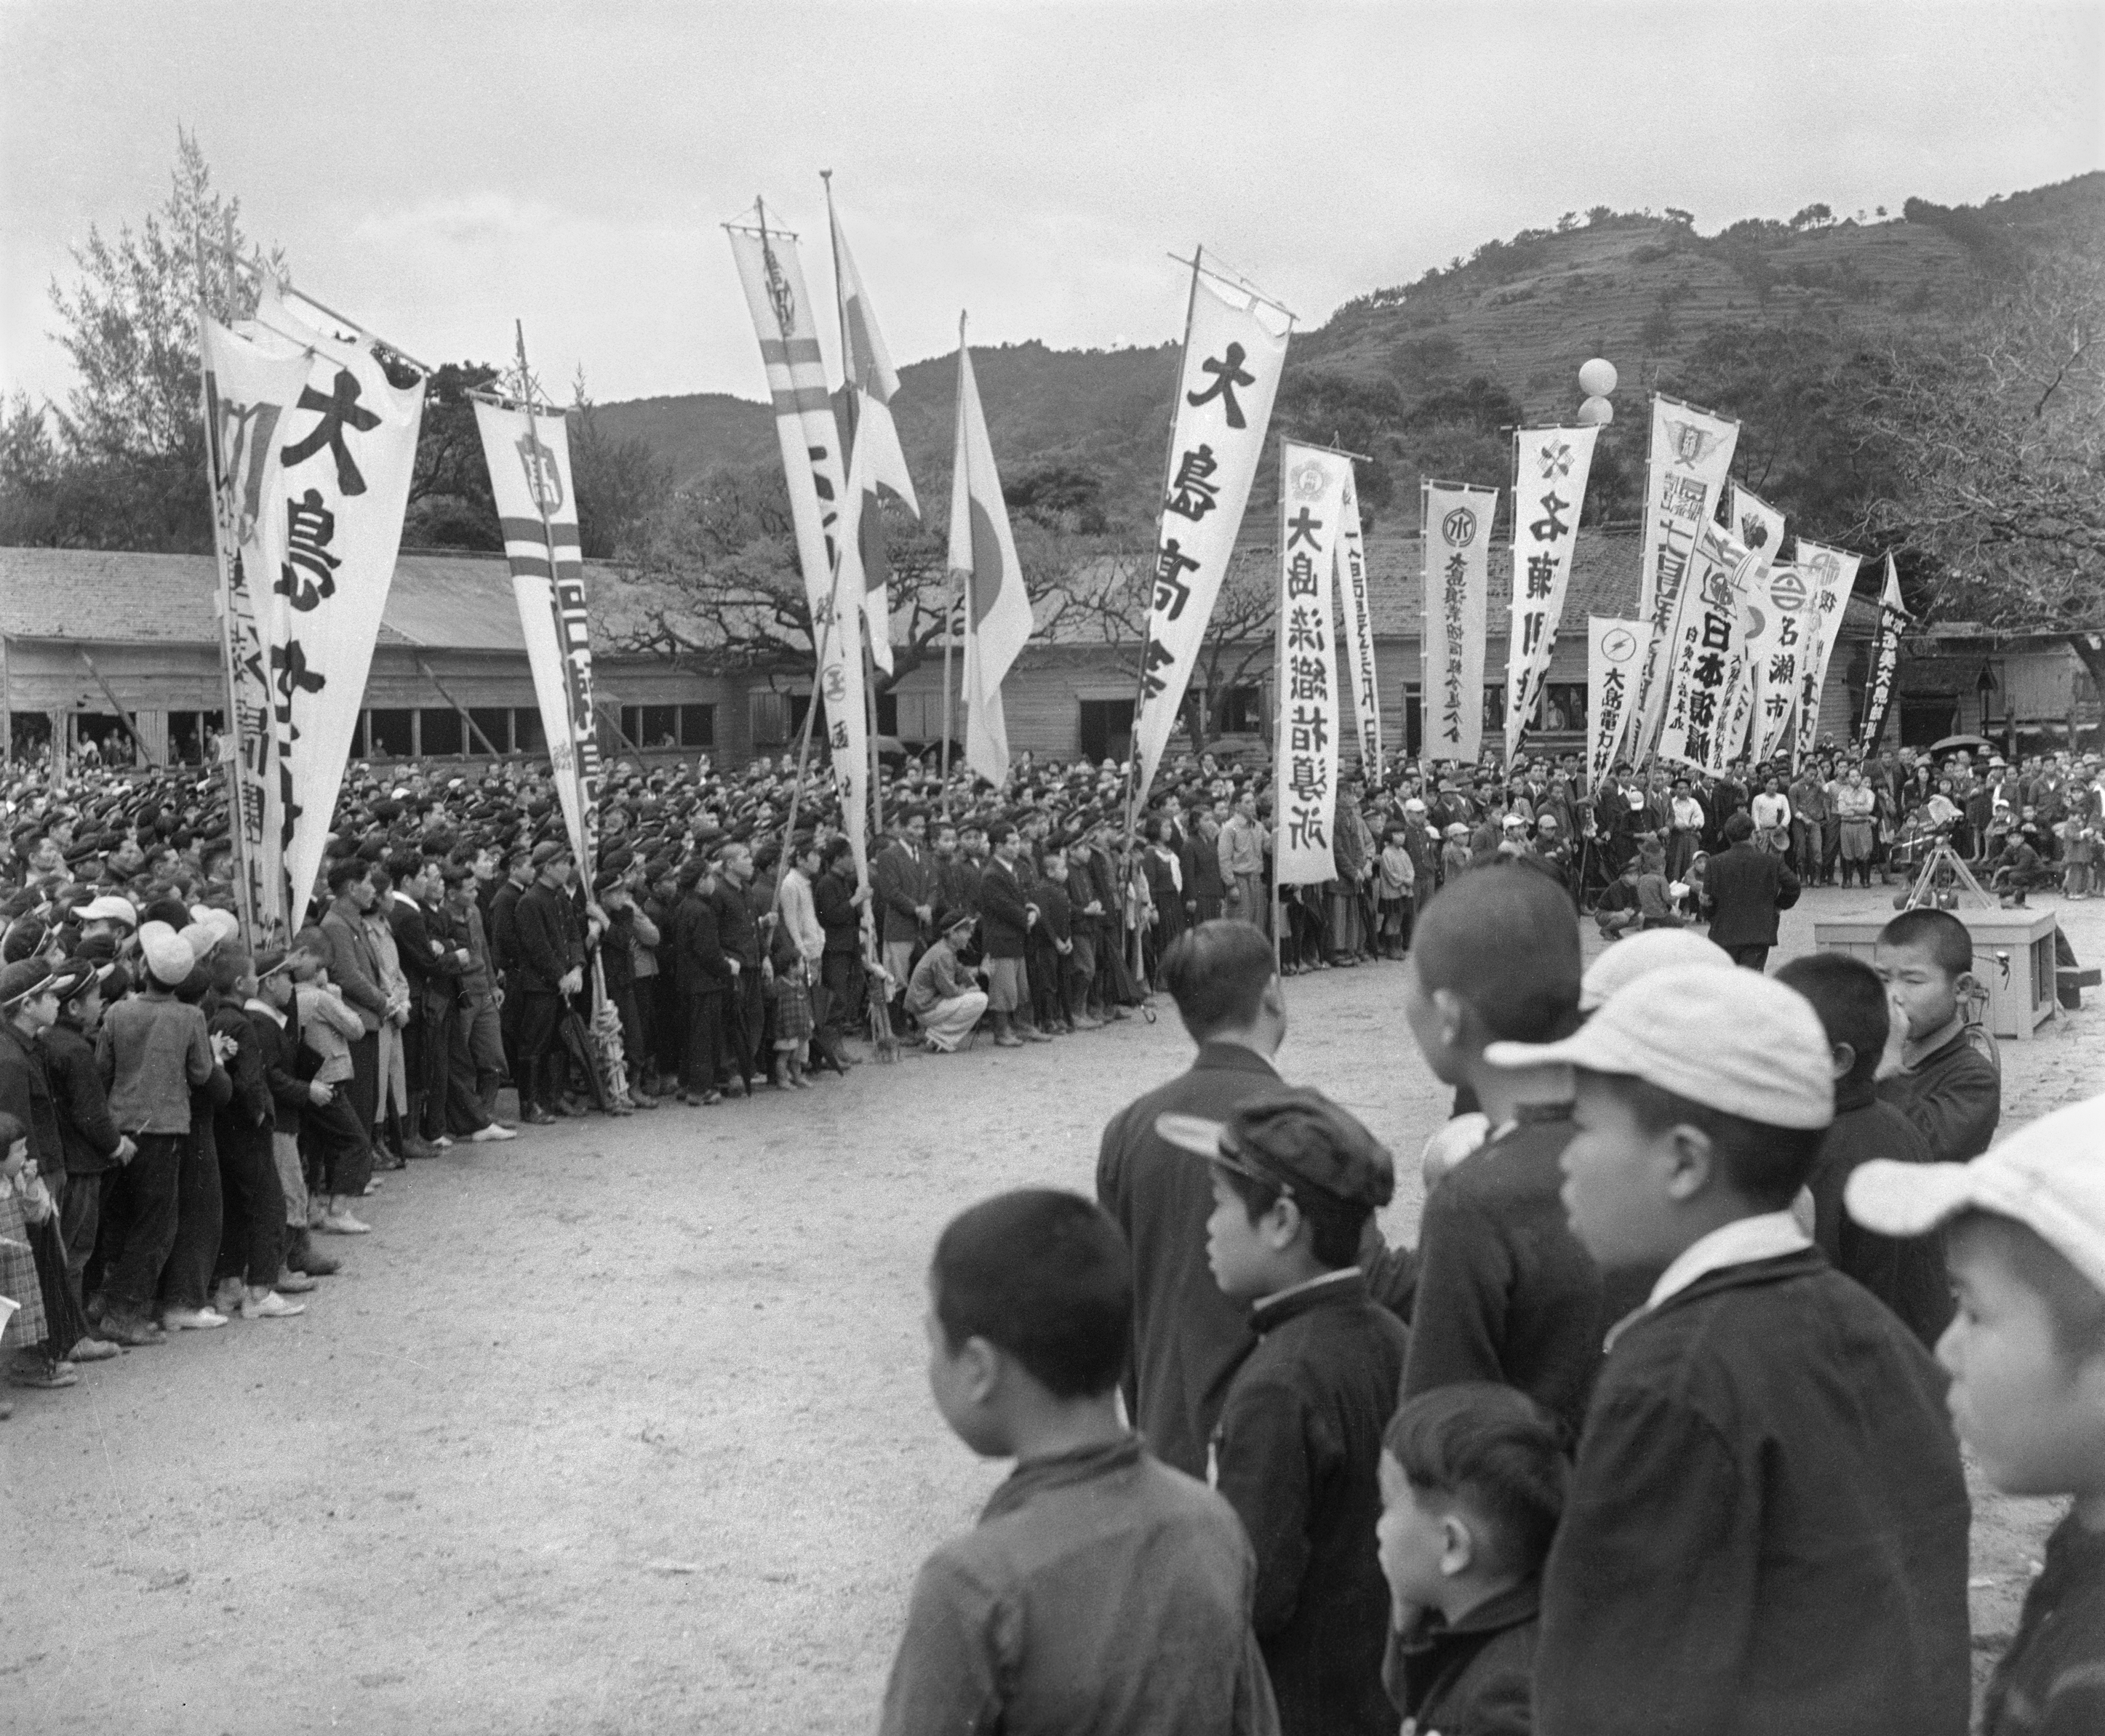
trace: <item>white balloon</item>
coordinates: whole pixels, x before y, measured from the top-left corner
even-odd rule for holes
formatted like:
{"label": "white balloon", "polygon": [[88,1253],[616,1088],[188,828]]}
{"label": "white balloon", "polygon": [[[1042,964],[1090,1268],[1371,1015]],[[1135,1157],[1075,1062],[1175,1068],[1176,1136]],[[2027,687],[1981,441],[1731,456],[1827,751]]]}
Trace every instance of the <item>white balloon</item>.
{"label": "white balloon", "polygon": [[1606,425],[1613,422],[1615,408],[1607,397],[1596,395],[1585,399],[1577,413],[1581,424],[1595,425]]}
{"label": "white balloon", "polygon": [[1593,397],[1606,397],[1616,390],[1618,381],[1617,373],[1613,364],[1603,359],[1595,358],[1584,364],[1579,372],[1579,382],[1582,391]]}

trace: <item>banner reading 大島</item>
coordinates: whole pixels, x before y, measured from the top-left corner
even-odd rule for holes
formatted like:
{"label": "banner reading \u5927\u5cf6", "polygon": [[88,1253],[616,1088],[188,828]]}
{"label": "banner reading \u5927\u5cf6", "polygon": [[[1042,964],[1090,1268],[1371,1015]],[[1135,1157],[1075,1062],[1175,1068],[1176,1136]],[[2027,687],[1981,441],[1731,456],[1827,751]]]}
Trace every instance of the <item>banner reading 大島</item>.
{"label": "banner reading \u5927\u5cf6", "polygon": [[1875,752],[1884,729],[1895,685],[1903,622],[1908,618],[1902,597],[1894,559],[1890,551],[1887,555],[1885,579],[1881,598],[1879,618],[1872,650],[1860,739],[1861,749],[1866,756]]}
{"label": "banner reading \u5927\u5cf6", "polygon": [[816,328],[793,235],[778,229],[726,225],[758,335],[774,408],[798,557],[818,650],[818,690],[822,698],[829,753],[860,886],[868,884],[867,838],[869,746],[862,656],[863,598],[859,587],[837,610],[835,580],[841,561],[841,507],[847,489],[835,418],[827,388]]}
{"label": "banner reading \u5927\u5cf6", "polygon": [[1615,761],[1616,752],[1627,725],[1645,641],[1645,624],[1634,621],[1594,616],[1588,618],[1589,649],[1588,672],[1589,744],[1587,767],[1589,790],[1598,791]]}
{"label": "banner reading \u5927\u5cf6", "polygon": [[1795,770],[1812,753],[1817,740],[1821,698],[1829,667],[1861,557],[1808,541],[1801,536],[1797,543],[1797,563],[1808,585],[1809,600],[1805,618],[1806,642],[1799,652],[1798,716],[1791,760]]}
{"label": "banner reading \u5927\u5cf6", "polygon": [[1151,580],[1151,606],[1133,742],[1138,771],[1133,808],[1142,809],[1179,714],[1238,533],[1267,431],[1288,343],[1289,322],[1277,310],[1196,269],[1170,449],[1169,469]]}
{"label": "banner reading \u5927\u5cf6", "polygon": [[1428,480],[1423,486],[1424,631],[1422,637],[1421,708],[1424,721],[1423,753],[1426,760],[1475,761],[1481,753],[1485,698],[1483,681],[1490,535],[1499,489]]}
{"label": "banner reading \u5927\u5cf6", "polygon": [[281,801],[275,771],[269,631],[277,618],[270,583],[282,558],[285,521],[277,429],[306,383],[311,364],[305,350],[247,323],[234,330],[201,315],[199,334],[203,415],[212,490],[223,629],[228,639],[233,715],[229,722],[239,806],[234,819],[245,888],[245,913],[266,933],[283,929],[286,915]]}
{"label": "banner reading \u5927\u5cf6", "polygon": [[425,380],[396,363],[382,364],[363,335],[315,324],[286,304],[267,279],[259,298],[258,323],[301,340],[307,349],[306,382],[276,429],[284,532],[263,637],[269,649],[282,855],[293,910],[303,908],[321,866],[337,795],[364,700],[371,660],[396,566],[423,408]]}
{"label": "banner reading \u5927\u5cf6", "polygon": [[595,863],[597,804],[601,772],[584,578],[565,418],[562,415],[503,407],[478,399],[474,406],[560,804],[581,873],[589,874]]}
{"label": "banner reading \u5927\u5cf6", "polygon": [[[1720,738],[1721,749],[1727,762],[1740,756],[1761,710],[1764,677],[1782,631],[1782,614],[1771,595],[1773,560],[1784,538],[1785,515],[1736,480],[1727,484],[1726,524],[1753,557],[1743,597],[1747,635],[1741,674],[1729,699]],[[1786,584],[1781,594],[1788,600],[1791,587]]]}
{"label": "banner reading \u5927\u5cf6", "polygon": [[1642,547],[1638,614],[1648,623],[1648,644],[1639,680],[1631,744],[1632,754],[1640,756],[1651,748],[1665,704],[1665,642],[1674,630],[1687,566],[1702,527],[1709,523],[1736,445],[1740,424],[1656,393],[1648,454],[1646,513]]}
{"label": "banner reading \u5927\u5cf6", "polygon": [[1276,703],[1274,764],[1278,770],[1275,836],[1276,879],[1280,885],[1321,883],[1337,877],[1331,832],[1336,801],[1339,758],[1337,668],[1331,631],[1331,595],[1345,493],[1350,484],[1352,460],[1342,454],[1286,442],[1280,451],[1280,585],[1277,614],[1282,689]]}
{"label": "banner reading \u5927\u5cf6", "polygon": [[1353,471],[1347,463],[1340,508],[1337,575],[1351,656],[1352,703],[1362,776],[1372,780],[1383,774],[1379,688],[1367,566]]}
{"label": "banner reading \u5927\u5cf6", "polygon": [[1514,435],[1515,521],[1504,744],[1508,765],[1517,753],[1522,734],[1539,702],[1550,666],[1569,583],[1579,516],[1599,428],[1589,426],[1521,429]]}
{"label": "banner reading \u5927\u5cf6", "polygon": [[1725,770],[1723,733],[1731,697],[1745,664],[1746,620],[1743,594],[1755,558],[1721,526],[1705,521],[1682,585],[1680,608],[1661,659],[1666,696],[1656,749],[1660,759],[1715,773]]}

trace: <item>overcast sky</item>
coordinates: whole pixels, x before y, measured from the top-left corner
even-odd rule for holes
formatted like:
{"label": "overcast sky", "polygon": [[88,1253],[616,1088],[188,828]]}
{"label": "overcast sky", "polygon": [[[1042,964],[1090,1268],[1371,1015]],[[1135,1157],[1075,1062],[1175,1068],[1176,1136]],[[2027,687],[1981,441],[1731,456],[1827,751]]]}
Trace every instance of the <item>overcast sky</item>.
{"label": "overcast sky", "polygon": [[1575,208],[1687,208],[1703,229],[1824,201],[1842,215],[1918,195],[1951,204],[2056,181],[2101,166],[2105,38],[2101,6],[1677,3],[1016,5],[633,3],[0,0],[0,385],[58,397],[69,382],[46,294],[92,224],[114,231],[164,198],[178,123],[191,127],[256,238],[284,244],[299,283],[427,360],[499,357],[522,317],[539,373],[553,387],[581,364],[600,399],[709,390],[761,396],[762,370],[721,224],[761,194],[803,234],[811,292],[827,295],[820,168],[832,167],[844,224],[897,362],[950,348],[962,307],[977,343],[1038,338],[1058,347],[1157,342],[1178,333],[1185,284],[1164,254],[1204,241],[1314,324],[1344,300]]}

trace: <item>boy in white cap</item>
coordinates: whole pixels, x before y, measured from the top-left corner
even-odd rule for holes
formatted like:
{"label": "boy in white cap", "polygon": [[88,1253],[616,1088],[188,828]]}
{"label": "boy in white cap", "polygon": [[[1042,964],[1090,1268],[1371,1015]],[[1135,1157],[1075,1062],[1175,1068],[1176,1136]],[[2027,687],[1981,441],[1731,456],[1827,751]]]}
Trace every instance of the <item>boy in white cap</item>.
{"label": "boy in white cap", "polygon": [[1757,974],[1697,966],[1647,975],[1561,1043],[1491,1045],[1491,1065],[1574,1069],[1575,1133],[1562,1154],[1563,1201],[1575,1235],[1604,1269],[1664,1269],[1643,1307],[1617,1324],[1585,1419],[1569,1501],[1546,1570],[1535,1687],[1535,1729],[1548,1735],[1627,1730],[1834,1732],[1838,1736],[1962,1736],[1969,1717],[1968,1502],[1959,1457],[1943,1421],[1940,1373],[1898,1319],[1821,1256],[1790,1215],[1834,1113],[1830,1044],[1805,997]]}
{"label": "boy in white cap", "polygon": [[1989,1681],[1980,1728],[1985,1736],[2069,1736],[2105,1729],[2105,1096],[2049,1114],[1968,1164],[1868,1163],[1852,1174],[1844,1198],[1851,1215],[1881,1236],[1924,1236],[1942,1226],[1960,1310],[1937,1345],[1937,1355],[1952,1378],[1946,1400],[1956,1429],[1993,1484],[2013,1495],[2071,1495],[2071,1506],[2046,1545],[2044,1569],[2027,1592],[2017,1635]]}

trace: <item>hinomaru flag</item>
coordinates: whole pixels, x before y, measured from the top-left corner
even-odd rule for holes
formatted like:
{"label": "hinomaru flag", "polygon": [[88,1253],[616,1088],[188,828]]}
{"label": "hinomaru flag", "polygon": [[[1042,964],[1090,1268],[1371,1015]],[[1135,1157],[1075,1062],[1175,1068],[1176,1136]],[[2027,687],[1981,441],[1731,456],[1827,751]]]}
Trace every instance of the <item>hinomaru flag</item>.
{"label": "hinomaru flag", "polygon": [[1138,774],[1133,806],[1142,807],[1176,724],[1237,536],[1263,444],[1288,345],[1288,321],[1276,310],[1203,274],[1196,274],[1170,445],[1170,467],[1160,520],[1134,737]]}
{"label": "hinomaru flag", "polygon": [[888,674],[894,667],[890,636],[889,564],[884,542],[879,489],[891,491],[918,520],[920,510],[890,407],[900,384],[838,215],[831,216],[843,337],[844,394],[850,408],[851,469],[860,472],[860,486],[850,492],[845,504],[861,574],[873,661]]}
{"label": "hinomaru flag", "polygon": [[1517,755],[1524,731],[1536,707],[1551,664],[1570,579],[1579,518],[1599,428],[1588,426],[1522,429],[1515,433],[1515,522],[1508,640],[1505,753],[1508,765]]}
{"label": "hinomaru flag", "polygon": [[1280,885],[1321,883],[1337,877],[1332,837],[1339,766],[1338,674],[1331,631],[1334,575],[1352,461],[1343,454],[1286,442],[1280,453],[1280,574],[1277,617],[1282,689],[1276,706],[1275,877]]}
{"label": "hinomaru flag", "polygon": [[[1730,699],[1719,741],[1727,761],[1738,756],[1751,739],[1759,738],[1765,673],[1774,658],[1783,630],[1783,617],[1771,596],[1774,560],[1783,540],[1785,520],[1782,513],[1735,480],[1728,484],[1726,496],[1727,527],[1747,548],[1752,559],[1744,595],[1747,623],[1747,642],[1741,676]],[[1787,599],[1790,587],[1786,583],[1782,593]]]}
{"label": "hinomaru flag", "polygon": [[967,605],[964,673],[967,763],[977,774],[999,788],[1009,777],[1009,752],[1001,682],[1029,638],[1034,619],[1007,515],[968,349],[959,346],[949,562],[951,569],[965,575]]}
{"label": "hinomaru flag", "polygon": [[566,420],[561,414],[534,413],[476,400],[474,410],[492,486],[558,798],[581,872],[589,873],[597,857],[597,807],[601,769],[594,701],[588,614]]}
{"label": "hinomaru flag", "polygon": [[273,586],[283,557],[286,519],[277,431],[307,382],[311,365],[305,349],[246,323],[234,330],[201,315],[199,324],[203,420],[212,484],[220,591],[230,645],[234,710],[230,727],[239,800],[237,820],[249,910],[265,932],[279,931],[286,923],[286,891],[283,870],[282,804],[275,770],[269,631],[276,614]]}
{"label": "hinomaru flag", "polygon": [[1628,726],[1646,636],[1642,623],[1611,618],[1589,617],[1589,748],[1587,766],[1588,789],[1597,792],[1615,763],[1616,752]]}
{"label": "hinomaru flag", "polygon": [[1793,748],[1793,768],[1803,765],[1817,743],[1821,700],[1828,670],[1861,557],[1799,538],[1796,551],[1797,565],[1807,580],[1810,595],[1806,627],[1807,641],[1799,655],[1798,715]]}
{"label": "hinomaru flag", "polygon": [[[868,884],[869,733],[861,645],[863,600],[859,557],[851,550],[844,557],[842,506],[847,489],[836,420],[828,390],[814,314],[804,283],[794,236],[780,230],[726,225],[758,336],[773,406],[798,557],[818,652],[818,689],[823,704],[829,756],[860,884]],[[850,565],[851,594],[837,609],[837,582],[845,561]]]}
{"label": "hinomaru flag", "polygon": [[263,636],[269,645],[283,857],[294,911],[303,908],[320,871],[396,562],[420,431],[425,379],[378,358],[364,335],[312,322],[286,305],[275,286],[266,283],[259,302],[258,323],[302,341],[308,351],[306,382],[276,428],[285,533]]}
{"label": "hinomaru flag", "polygon": [[1631,750],[1640,756],[1651,747],[1664,707],[1665,644],[1678,612],[1685,575],[1702,529],[1710,523],[1736,446],[1740,424],[1661,395],[1655,395],[1648,457],[1646,510],[1641,555],[1638,615],[1647,623],[1651,632],[1639,685]]}
{"label": "hinomaru flag", "polygon": [[1423,489],[1423,523],[1424,621],[1421,678],[1421,707],[1424,722],[1423,754],[1428,761],[1477,761],[1482,751],[1490,542],[1499,490],[1428,480]]}
{"label": "hinomaru flag", "polygon": [[1338,583],[1350,655],[1351,693],[1362,775],[1373,780],[1383,774],[1379,687],[1371,609],[1370,582],[1357,502],[1356,478],[1347,464],[1341,504],[1336,567]]}

